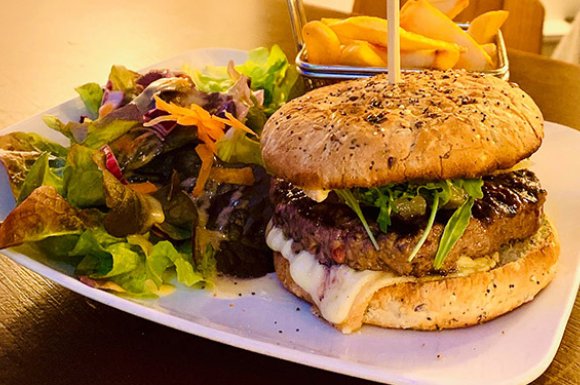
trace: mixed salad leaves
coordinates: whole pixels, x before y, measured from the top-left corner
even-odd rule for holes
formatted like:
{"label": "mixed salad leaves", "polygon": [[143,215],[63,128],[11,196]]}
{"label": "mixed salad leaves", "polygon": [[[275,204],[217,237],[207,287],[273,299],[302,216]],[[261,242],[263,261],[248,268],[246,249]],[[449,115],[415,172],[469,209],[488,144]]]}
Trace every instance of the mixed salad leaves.
{"label": "mixed salad leaves", "polygon": [[70,141],[70,146],[62,146],[33,133],[16,132],[0,136],[0,160],[8,171],[11,190],[18,204],[0,225],[0,249],[25,244],[41,250],[50,258],[71,264],[82,281],[92,286],[137,296],[150,296],[165,293],[172,278],[188,286],[209,286],[219,272],[245,277],[262,275],[272,270],[271,258],[264,240],[264,231],[272,211],[268,198],[269,178],[263,170],[258,138],[267,117],[289,98],[297,76],[279,47],[252,50],[246,63],[201,69],[184,68],[180,71],[158,70],[142,74],[120,66],[113,66],[106,84],[88,83],[76,89],[86,108],[85,114],[76,121],[63,121],[56,116],[45,116],[43,120],[47,126],[65,135]]}

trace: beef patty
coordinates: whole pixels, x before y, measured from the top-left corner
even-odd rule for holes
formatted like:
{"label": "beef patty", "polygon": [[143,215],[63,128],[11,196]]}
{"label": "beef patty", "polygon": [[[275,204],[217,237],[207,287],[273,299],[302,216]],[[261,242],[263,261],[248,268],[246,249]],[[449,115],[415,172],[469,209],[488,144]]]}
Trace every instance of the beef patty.
{"label": "beef patty", "polygon": [[464,233],[447,256],[441,270],[433,272],[433,262],[445,224],[451,213],[447,210],[440,210],[426,241],[412,261],[408,263],[408,257],[421,236],[427,218],[411,223],[395,221],[386,234],[379,231],[378,226],[371,218],[376,218],[377,213],[369,212],[365,215],[380,247],[377,251],[370,241],[358,217],[332,193],[324,202],[318,203],[305,196],[303,192],[286,182],[277,181],[272,184],[271,197],[275,207],[272,225],[281,228],[286,236],[294,240],[294,251],[307,250],[316,256],[320,262],[327,265],[336,264],[345,264],[357,270],[382,270],[391,269],[401,275],[423,276],[434,273],[443,274],[454,272],[459,256],[477,257],[492,254],[509,241],[527,238],[538,230],[546,193],[541,187],[536,176],[530,170],[519,170],[512,172],[485,177],[483,187],[484,198],[475,201],[470,222]]}

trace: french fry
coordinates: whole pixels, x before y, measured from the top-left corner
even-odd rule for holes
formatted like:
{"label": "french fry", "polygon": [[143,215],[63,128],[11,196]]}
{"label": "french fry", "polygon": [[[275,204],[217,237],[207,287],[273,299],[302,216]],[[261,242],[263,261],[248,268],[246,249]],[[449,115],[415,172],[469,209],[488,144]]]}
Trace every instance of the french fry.
{"label": "french fry", "polygon": [[401,10],[400,19],[401,27],[408,31],[427,36],[433,39],[441,40],[449,42],[454,42],[464,47],[465,51],[461,52],[455,68],[464,68],[469,70],[478,71],[484,70],[492,67],[492,61],[488,54],[478,45],[476,41],[443,13],[432,5],[426,0],[408,0]]}
{"label": "french fry", "polygon": [[462,51],[456,50],[437,50],[436,52],[435,59],[433,63],[432,68],[441,70],[445,70],[449,69],[454,68],[459,60]]}
{"label": "french fry", "polygon": [[475,18],[470,24],[467,31],[477,43],[482,44],[492,43],[499,30],[509,16],[509,12],[504,10],[497,10],[484,13]]}
{"label": "french fry", "polygon": [[406,68],[414,68],[419,69],[428,68],[432,68],[435,61],[436,55],[436,50],[417,50],[415,51],[401,51],[401,67]]}
{"label": "french fry", "polygon": [[497,45],[494,43],[487,43],[481,45],[482,49],[492,58],[496,57],[497,55]]}
{"label": "french fry", "polygon": [[320,21],[329,26],[338,22],[342,21],[344,19],[334,18],[321,18],[321,20]]}
{"label": "french fry", "polygon": [[428,50],[435,49],[439,51],[451,51],[453,56],[458,56],[464,49],[459,45],[452,42],[448,42],[441,40],[434,39],[412,32],[407,31],[401,28],[400,34],[401,38],[401,49],[409,51],[416,50]]}
{"label": "french fry", "polygon": [[484,51],[491,57],[494,68],[497,68],[497,60],[498,56],[497,51],[497,45],[494,43],[489,43],[485,44],[480,45]]}
{"label": "french fry", "polygon": [[[491,40],[507,17],[507,12],[503,11],[486,13],[475,19],[468,33],[451,20],[469,4],[469,0],[408,0],[401,10],[401,26],[400,30],[401,60],[402,68],[431,68],[443,70],[451,68],[463,68],[475,71],[484,70],[496,65],[497,47],[492,44],[482,44],[477,42]],[[387,49],[388,21],[382,18],[369,16],[354,16],[344,19],[324,18],[317,22],[309,22],[303,30],[309,62],[320,64],[337,64],[357,66],[387,66]]]}
{"label": "french fry", "polygon": [[429,0],[430,3],[445,14],[451,19],[453,19],[462,11],[469,5],[469,0]]}
{"label": "french fry", "polygon": [[[368,16],[356,16],[341,20],[331,19],[329,26],[336,34],[343,44],[348,44],[354,40],[368,41],[368,42],[378,46],[386,47],[387,43],[387,31],[388,27],[387,20],[381,18]],[[400,39],[401,51],[432,50],[444,50],[455,51],[452,56],[456,56],[462,48],[457,44],[431,38],[407,31],[401,28],[400,31]]]}
{"label": "french fry", "polygon": [[308,56],[308,61],[314,64],[334,64],[338,62],[341,54],[341,43],[333,30],[323,23],[319,21],[311,21],[304,25],[302,32]]}
{"label": "french fry", "polygon": [[[401,68],[430,68],[442,70],[452,69],[458,59],[460,54],[460,50],[445,50],[423,49],[421,50],[401,51]],[[387,55],[387,48],[372,44],[370,45],[377,54],[388,64]]]}
{"label": "french fry", "polygon": [[362,40],[385,47],[387,43],[387,20],[376,17],[368,16],[355,16],[349,18],[332,22],[328,25],[336,34],[340,39],[344,38],[352,40]]}
{"label": "french fry", "polygon": [[373,47],[372,44],[365,41],[360,41],[358,40],[342,47],[339,63],[343,65],[356,66],[386,67],[387,63]]}

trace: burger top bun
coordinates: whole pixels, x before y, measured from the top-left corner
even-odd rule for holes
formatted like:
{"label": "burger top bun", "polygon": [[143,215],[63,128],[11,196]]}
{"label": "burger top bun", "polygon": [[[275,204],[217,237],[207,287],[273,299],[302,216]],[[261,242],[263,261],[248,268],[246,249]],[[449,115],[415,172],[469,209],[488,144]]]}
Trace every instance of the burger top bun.
{"label": "burger top bun", "polygon": [[543,119],[539,109],[530,97],[517,86],[494,77],[468,73],[464,71],[431,71],[404,74],[402,84],[390,85],[385,75],[343,82],[317,89],[291,101],[278,110],[266,123],[261,139],[263,160],[269,172],[298,186],[310,189],[369,187],[415,180],[429,180],[478,177],[500,169],[509,168],[537,150],[543,138]]}

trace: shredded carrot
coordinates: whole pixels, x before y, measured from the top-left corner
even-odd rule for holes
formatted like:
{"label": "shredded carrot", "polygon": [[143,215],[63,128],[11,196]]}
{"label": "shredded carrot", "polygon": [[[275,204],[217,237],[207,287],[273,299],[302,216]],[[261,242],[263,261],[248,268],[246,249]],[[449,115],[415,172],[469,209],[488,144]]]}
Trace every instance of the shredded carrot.
{"label": "shredded carrot", "polygon": [[139,192],[145,194],[147,194],[155,192],[158,190],[157,186],[150,182],[145,182],[141,183],[131,183],[127,185],[128,187],[134,191]]}
{"label": "shredded carrot", "polygon": [[213,119],[223,123],[229,125],[234,128],[239,129],[249,134],[257,137],[258,135],[253,131],[236,118],[230,113],[226,111],[225,113],[226,119],[216,116],[212,116]]}
{"label": "shredded carrot", "polygon": [[215,142],[223,137],[225,128],[225,124],[215,120],[209,112],[196,104],[192,104],[188,107],[182,107],[171,103],[167,103],[157,96],[155,96],[156,107],[170,114],[158,117],[146,123],[145,126],[151,126],[166,121],[176,121],[178,124],[188,126],[196,126],[198,131],[198,136],[215,154],[217,150]]}
{"label": "shredded carrot", "polygon": [[209,178],[221,183],[224,183],[240,185],[253,185],[255,181],[254,175],[252,170],[250,167],[236,168],[230,168],[212,167]]}
{"label": "shredded carrot", "polygon": [[259,136],[229,112],[225,111],[225,118],[213,115],[198,105],[192,104],[188,107],[184,107],[166,102],[156,95],[155,97],[156,107],[168,113],[168,115],[159,116],[144,124],[146,126],[153,126],[159,123],[167,121],[174,121],[183,126],[196,126],[198,138],[201,142],[195,149],[202,162],[199,174],[192,194],[195,198],[201,195],[207,181],[211,177],[218,181],[235,184],[250,185],[254,183],[254,177],[251,169],[243,171],[237,171],[242,169],[235,169],[236,171],[230,171],[226,172],[222,171],[212,171],[212,167],[215,153],[217,156],[217,147],[216,142],[224,136],[227,125],[251,135],[257,137]]}
{"label": "shredded carrot", "polygon": [[198,138],[202,141],[211,149],[214,154],[217,152],[216,142],[224,136],[225,126],[228,125],[235,129],[240,129],[249,134],[257,137],[257,134],[254,132],[229,112],[225,112],[225,118],[219,117],[211,114],[200,106],[192,103],[189,107],[183,107],[170,103],[164,101],[155,95],[156,107],[168,113],[169,115],[160,116],[146,123],[145,126],[153,126],[156,124],[167,121],[176,121],[178,124],[188,126],[196,126],[198,131]]}
{"label": "shredded carrot", "polygon": [[198,177],[194,188],[192,194],[195,197],[199,197],[203,192],[206,183],[209,178],[211,170],[213,164],[214,156],[213,152],[210,150],[206,144],[201,143],[196,146],[195,150],[202,162]]}

